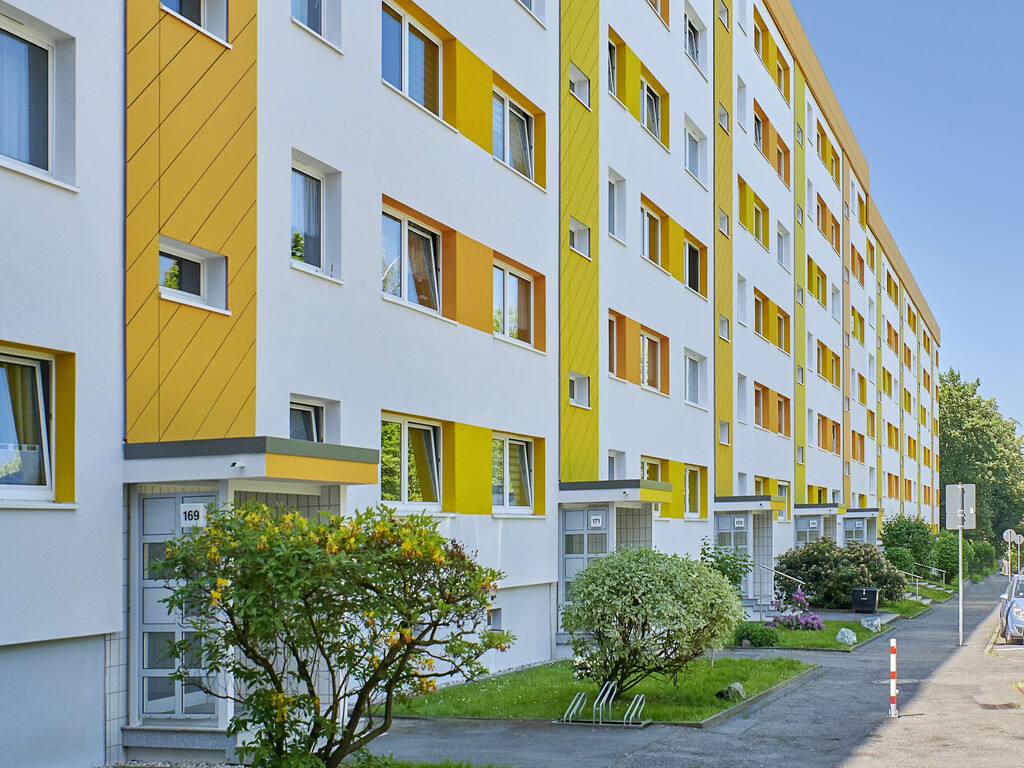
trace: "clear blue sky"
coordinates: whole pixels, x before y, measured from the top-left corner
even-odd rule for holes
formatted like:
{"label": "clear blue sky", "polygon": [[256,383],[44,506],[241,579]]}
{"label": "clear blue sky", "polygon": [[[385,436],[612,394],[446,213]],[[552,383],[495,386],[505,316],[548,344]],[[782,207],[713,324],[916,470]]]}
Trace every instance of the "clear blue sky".
{"label": "clear blue sky", "polygon": [[1024,388],[1021,381],[1024,352],[1020,337],[1024,307],[1024,267],[1021,244],[1024,227],[1024,40],[1024,1],[996,0],[976,7],[946,0],[791,0],[870,166],[870,191],[936,317],[941,330],[940,369],[957,368],[966,379],[981,378],[983,396],[996,397],[1004,415],[1024,421]]}

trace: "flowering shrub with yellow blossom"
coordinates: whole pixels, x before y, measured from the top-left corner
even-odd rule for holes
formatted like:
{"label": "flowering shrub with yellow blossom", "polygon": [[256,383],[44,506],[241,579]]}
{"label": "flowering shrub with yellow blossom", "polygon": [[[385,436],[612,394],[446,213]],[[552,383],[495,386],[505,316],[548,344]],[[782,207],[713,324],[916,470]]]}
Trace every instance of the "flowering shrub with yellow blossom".
{"label": "flowering shrub with yellow blossom", "polygon": [[[439,677],[472,678],[486,672],[480,658],[491,649],[504,650],[513,641],[511,634],[486,630],[486,616],[501,572],[477,564],[458,543],[439,534],[436,521],[426,514],[401,515],[388,508],[368,509],[348,519],[326,513],[309,520],[298,512],[250,502],[230,508],[208,510],[207,527],[168,543],[166,558],[155,566],[172,589],[167,605],[184,613],[193,631],[172,647],[176,658],[190,660],[190,669],[180,663],[175,675],[237,705],[228,732],[245,736],[240,752],[247,763],[268,768],[332,768],[390,728],[394,697],[433,690]],[[226,689],[209,681],[232,679]]]}

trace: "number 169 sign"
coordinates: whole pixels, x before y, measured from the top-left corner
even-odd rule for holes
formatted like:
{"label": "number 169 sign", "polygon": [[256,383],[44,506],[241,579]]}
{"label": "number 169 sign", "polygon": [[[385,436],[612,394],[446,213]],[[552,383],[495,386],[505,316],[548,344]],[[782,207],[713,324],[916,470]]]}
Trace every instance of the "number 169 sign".
{"label": "number 169 sign", "polygon": [[180,505],[180,524],[182,529],[191,528],[201,528],[206,526],[206,504],[194,502],[182,502]]}

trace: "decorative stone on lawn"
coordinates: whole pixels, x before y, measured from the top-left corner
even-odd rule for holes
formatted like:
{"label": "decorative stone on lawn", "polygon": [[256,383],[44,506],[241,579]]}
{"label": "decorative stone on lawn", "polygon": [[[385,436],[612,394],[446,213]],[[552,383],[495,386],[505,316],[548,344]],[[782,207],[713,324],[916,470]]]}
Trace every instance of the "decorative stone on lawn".
{"label": "decorative stone on lawn", "polygon": [[860,620],[861,625],[873,632],[877,632],[881,631],[881,621],[880,617],[874,616],[872,617],[865,617]]}
{"label": "decorative stone on lawn", "polygon": [[856,635],[851,629],[844,627],[836,634],[836,641],[846,645],[855,645],[858,641]]}
{"label": "decorative stone on lawn", "polygon": [[741,683],[736,682],[715,693],[717,698],[723,699],[729,701],[742,701],[746,699],[747,695]]}

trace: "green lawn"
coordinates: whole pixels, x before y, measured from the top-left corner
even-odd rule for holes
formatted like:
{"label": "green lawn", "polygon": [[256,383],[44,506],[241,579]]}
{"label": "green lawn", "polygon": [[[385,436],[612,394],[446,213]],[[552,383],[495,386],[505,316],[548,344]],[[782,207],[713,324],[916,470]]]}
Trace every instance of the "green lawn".
{"label": "green lawn", "polygon": [[[800,649],[846,649],[851,647],[836,641],[836,636],[841,628],[849,628],[856,634],[858,643],[862,642],[881,633],[875,633],[862,626],[858,620],[853,621],[837,620],[825,620],[825,630],[818,631],[779,629],[782,638],[778,647]],[[888,628],[883,626],[883,633]]]}
{"label": "green lawn", "polygon": [[879,605],[879,612],[892,613],[896,613],[906,618],[910,618],[926,610],[929,607],[922,603],[911,599],[905,599],[898,602],[884,602]]}
{"label": "green lawn", "polygon": [[[561,718],[576,692],[581,690],[587,693],[585,716],[589,717],[599,688],[593,683],[574,679],[569,662],[565,661],[526,669],[467,684],[447,687],[430,694],[409,699],[394,709],[396,714],[514,718]],[[613,718],[621,719],[634,694],[643,694],[647,697],[643,718],[664,721],[695,721],[704,719],[727,708],[730,704],[715,697],[716,692],[734,682],[740,682],[749,696],[759,693],[808,668],[806,664],[793,659],[780,657],[767,659],[717,658],[712,669],[706,658],[693,662],[685,676],[680,676],[678,688],[670,683],[648,680],[627,692],[613,709]]]}

